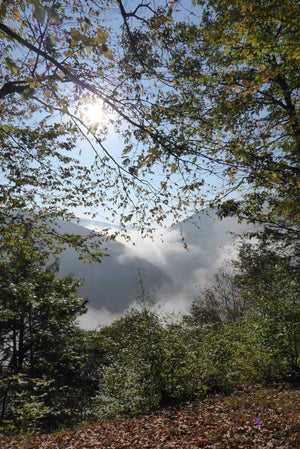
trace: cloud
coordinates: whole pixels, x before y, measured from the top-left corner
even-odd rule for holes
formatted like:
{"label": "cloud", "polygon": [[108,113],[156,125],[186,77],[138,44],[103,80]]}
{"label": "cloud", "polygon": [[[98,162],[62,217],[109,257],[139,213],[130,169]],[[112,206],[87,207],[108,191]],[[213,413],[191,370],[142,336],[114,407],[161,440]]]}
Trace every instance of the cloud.
{"label": "cloud", "polygon": [[[172,228],[166,230],[162,233],[158,233],[154,235],[153,239],[142,239],[136,233],[132,235],[132,243],[125,243],[133,252],[123,253],[124,261],[134,254],[149,261],[156,266],[160,267],[170,276],[174,279],[189,280],[196,282],[206,279],[211,276],[219,264],[221,260],[230,259],[234,252],[233,245],[236,238],[233,233],[244,229],[233,219],[229,219],[221,221],[205,216],[197,219],[195,218]],[[182,237],[187,245],[187,250],[183,247]]]}
{"label": "cloud", "polygon": [[144,259],[159,267],[164,270],[168,270],[169,266],[169,259],[172,254],[177,257],[181,255],[184,249],[181,241],[180,232],[178,229],[168,229],[163,232],[161,231],[153,232],[151,237],[142,237],[138,231],[133,231],[129,232],[130,238],[129,242],[124,241],[124,245],[127,247],[128,251],[123,254],[124,259],[122,260],[126,261],[126,258],[136,257]]}
{"label": "cloud", "polygon": [[121,316],[121,313],[113,313],[108,310],[104,308],[98,310],[93,307],[89,307],[86,313],[80,317],[79,316],[78,322],[81,328],[88,330],[94,329],[100,326],[108,325],[110,324]]}
{"label": "cloud", "polygon": [[[142,239],[136,232],[132,234],[132,242],[125,244],[131,249],[134,242],[135,246],[133,251],[138,257],[142,257],[164,270],[173,282],[162,286],[157,295],[157,304],[161,312],[167,313],[186,313],[192,302],[198,295],[201,288],[209,284],[220,267],[225,264],[229,264],[232,259],[236,257],[237,253],[235,246],[236,234],[245,230],[245,226],[238,224],[236,220],[231,218],[220,221],[214,217],[204,216],[194,217],[186,222],[160,233],[154,234],[153,239]],[[134,254],[129,251],[123,255],[124,262]],[[187,250],[183,247],[182,236],[188,246]]]}
{"label": "cloud", "polygon": [[[89,299],[89,312],[80,319],[81,326],[88,328],[94,328],[100,325],[107,324],[119,317],[131,307],[136,305],[136,299],[139,295],[139,288],[143,287],[147,298],[154,299],[160,310],[168,314],[174,311],[180,313],[187,311],[194,298],[198,295],[200,287],[206,286],[222,264],[227,263],[236,255],[236,250],[233,245],[235,238],[233,233],[243,231],[245,227],[238,224],[236,220],[231,218],[220,221],[213,215],[209,216],[202,214],[163,231],[158,231],[150,238],[142,238],[138,231],[130,230],[131,241],[107,242],[109,256],[100,264],[85,265],[77,259],[76,255],[70,251],[64,255],[61,264],[62,274],[73,273],[76,278],[84,277],[86,281],[79,294]],[[93,228],[100,228],[104,224],[96,222]],[[187,249],[183,247],[182,237],[187,245]],[[139,273],[143,286],[139,285]]]}

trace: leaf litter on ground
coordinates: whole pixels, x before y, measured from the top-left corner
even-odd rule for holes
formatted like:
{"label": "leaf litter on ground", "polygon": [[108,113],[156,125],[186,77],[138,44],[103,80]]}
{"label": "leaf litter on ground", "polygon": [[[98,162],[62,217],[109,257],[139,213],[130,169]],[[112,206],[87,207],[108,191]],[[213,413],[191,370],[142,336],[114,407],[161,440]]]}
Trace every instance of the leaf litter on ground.
{"label": "leaf litter on ground", "polygon": [[47,434],[35,434],[30,436],[6,437],[0,439],[0,449],[123,449],[127,448],[146,449],[195,449],[199,448],[214,449],[252,449],[300,449],[300,388],[281,386],[271,387],[253,386],[242,390],[238,390],[229,394],[216,394],[201,400],[169,406],[143,415],[135,416],[122,416],[106,422],[101,422],[84,427],[57,433]]}

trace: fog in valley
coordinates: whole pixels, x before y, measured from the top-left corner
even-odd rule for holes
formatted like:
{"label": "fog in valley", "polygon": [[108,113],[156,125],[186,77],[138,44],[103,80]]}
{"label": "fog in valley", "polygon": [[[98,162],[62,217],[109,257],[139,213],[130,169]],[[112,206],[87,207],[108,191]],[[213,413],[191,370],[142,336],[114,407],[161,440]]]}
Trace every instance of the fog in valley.
{"label": "fog in valley", "polygon": [[[76,253],[70,249],[64,252],[61,259],[59,275],[73,274],[75,278],[80,278],[85,280],[84,284],[79,291],[80,296],[88,299],[88,312],[80,318],[80,325],[87,329],[110,323],[142,300],[147,304],[157,307],[164,314],[186,312],[189,306],[198,293],[200,288],[209,283],[220,266],[226,263],[236,255],[237,234],[246,229],[246,225],[241,225],[233,218],[226,218],[221,221],[211,212],[201,214],[157,233],[153,238],[141,238],[139,231],[130,231],[131,241],[125,243],[110,241],[104,243],[110,257],[105,257],[101,263],[85,264],[79,260]],[[88,232],[88,228],[101,231],[105,224],[90,220],[82,220],[81,226],[68,223],[61,225],[71,230],[84,234]]]}

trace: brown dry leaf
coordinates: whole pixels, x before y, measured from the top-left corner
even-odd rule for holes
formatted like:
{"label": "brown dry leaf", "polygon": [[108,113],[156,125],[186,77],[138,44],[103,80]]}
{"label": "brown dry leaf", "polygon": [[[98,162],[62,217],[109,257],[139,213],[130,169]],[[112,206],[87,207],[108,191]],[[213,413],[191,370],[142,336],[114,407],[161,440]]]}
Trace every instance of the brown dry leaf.
{"label": "brown dry leaf", "polygon": [[216,395],[201,401],[172,406],[142,416],[132,417],[124,416],[111,421],[87,427],[82,429],[47,435],[37,434],[29,438],[21,436],[17,438],[8,437],[0,439],[0,449],[92,449],[97,448],[106,449],[170,449],[174,448],[187,449],[195,449],[200,448],[215,449],[297,449],[300,445],[300,412],[294,404],[300,404],[300,389],[288,389],[266,388],[255,386],[244,391],[234,392],[230,395]]}

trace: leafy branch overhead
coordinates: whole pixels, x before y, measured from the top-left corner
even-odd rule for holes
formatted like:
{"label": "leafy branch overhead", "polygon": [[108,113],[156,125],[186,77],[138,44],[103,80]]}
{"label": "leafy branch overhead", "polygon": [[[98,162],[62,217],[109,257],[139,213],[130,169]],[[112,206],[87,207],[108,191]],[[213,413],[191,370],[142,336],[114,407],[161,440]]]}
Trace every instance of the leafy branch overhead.
{"label": "leafy branch overhead", "polygon": [[[251,221],[263,222],[279,228],[283,222],[293,231],[299,218],[297,195],[299,184],[299,46],[298,7],[292,0],[281,5],[274,1],[245,4],[236,0],[180,2],[160,2],[157,7],[150,2],[106,2],[65,0],[62,4],[47,0],[39,2],[29,0],[25,2],[2,2],[0,20],[2,73],[0,90],[1,106],[1,140],[5,187],[4,200],[35,210],[40,201],[57,209],[57,213],[65,215],[70,207],[105,208],[110,219],[117,217],[143,228],[152,227],[154,222],[161,224],[170,213],[175,220],[199,210],[206,205],[221,206],[221,214],[235,213]],[[102,100],[109,113],[108,124],[91,126],[82,115],[86,102]],[[105,137],[113,129],[120,137],[120,150],[117,156]],[[235,190],[247,193],[241,206],[225,202]],[[33,132],[37,142],[43,139],[43,148],[28,146]],[[82,158],[76,149],[83,138],[86,157]],[[266,215],[263,208],[267,205],[270,214]],[[21,170],[24,175],[22,181],[18,175]],[[65,173],[73,173],[67,180]],[[18,194],[13,194],[17,185]]]}
{"label": "leafy branch overhead", "polygon": [[[151,18],[146,34],[142,25],[136,30],[135,51],[127,53],[128,70],[134,80],[146,74],[157,83],[164,84],[149,107],[149,116],[157,128],[168,137],[176,138],[175,164],[170,165],[171,172],[182,167],[186,174],[190,169],[197,179],[202,175],[199,165],[211,168],[211,173],[218,174],[217,167],[221,167],[220,175],[236,186],[240,180],[251,189],[244,202],[246,212],[250,207],[252,212],[248,216],[236,207],[235,212],[252,221],[264,221],[276,226],[286,219],[292,231],[299,221],[299,203],[296,196],[299,186],[300,123],[299,118],[299,10],[293,1],[280,4],[276,1],[246,4],[238,1],[194,1],[198,18],[191,21],[167,20],[166,10]],[[146,161],[170,159],[170,155],[160,151],[157,145],[147,151]],[[148,73],[137,55],[145,53],[145,47],[149,49],[147,53]],[[266,215],[259,204],[270,208],[270,216]]]}

